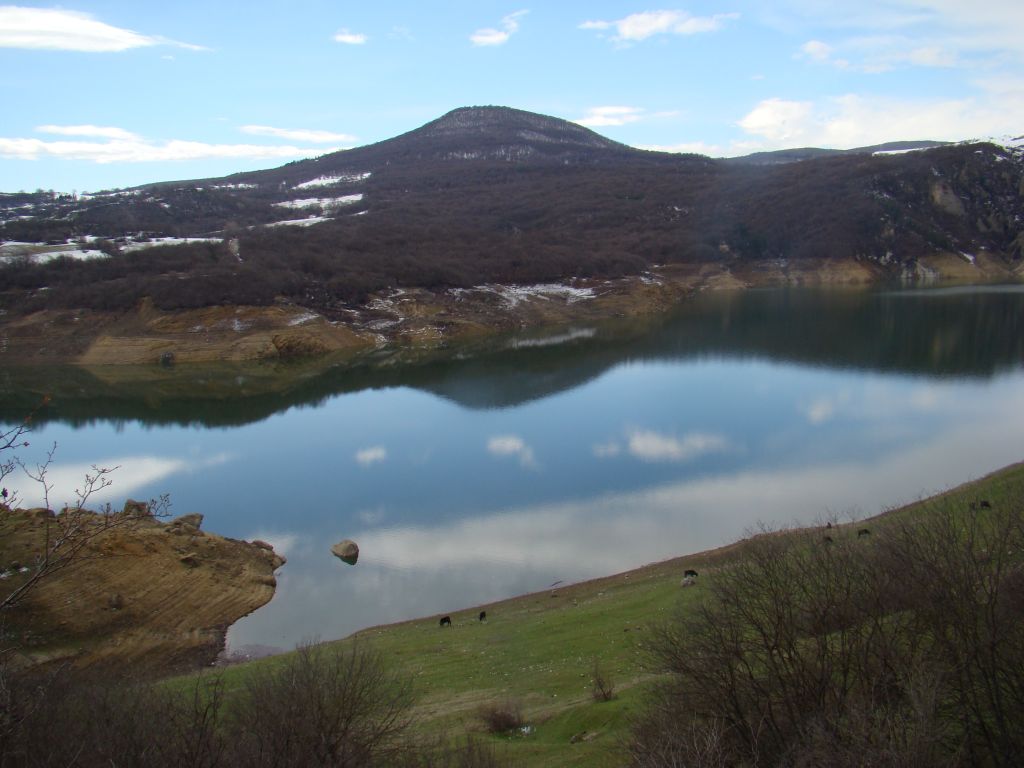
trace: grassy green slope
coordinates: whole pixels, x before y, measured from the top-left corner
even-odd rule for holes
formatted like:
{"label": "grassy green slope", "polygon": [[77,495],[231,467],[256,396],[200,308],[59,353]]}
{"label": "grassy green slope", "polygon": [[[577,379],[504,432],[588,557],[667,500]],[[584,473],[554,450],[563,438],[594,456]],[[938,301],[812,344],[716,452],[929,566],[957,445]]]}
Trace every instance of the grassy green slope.
{"label": "grassy green slope", "polygon": [[[649,626],[700,600],[717,568],[739,555],[739,544],[720,549],[651,565],[622,574],[516,598],[452,614],[452,627],[438,627],[438,616],[369,629],[339,643],[359,642],[373,647],[388,663],[413,676],[419,696],[416,712],[417,727],[431,734],[484,733],[478,713],[480,706],[514,701],[521,704],[530,732],[484,738],[506,743],[511,758],[531,766],[599,766],[623,764],[616,750],[628,730],[630,713],[637,710],[654,673],[645,666],[644,641]],[[833,537],[856,536],[856,529],[868,525],[875,536],[884,535],[886,525],[905,516],[927,515],[932,505],[948,503],[965,510],[971,502],[987,498],[993,505],[1024,494],[1024,465],[1019,463],[930,499],[883,513],[872,520],[835,528]],[[615,685],[615,699],[597,703],[590,693],[595,660]],[[283,656],[226,669],[227,688],[240,686],[253,665],[280,665]],[[684,568],[696,568],[701,575],[695,587],[680,587]],[[476,620],[481,607],[487,611],[486,623]]]}

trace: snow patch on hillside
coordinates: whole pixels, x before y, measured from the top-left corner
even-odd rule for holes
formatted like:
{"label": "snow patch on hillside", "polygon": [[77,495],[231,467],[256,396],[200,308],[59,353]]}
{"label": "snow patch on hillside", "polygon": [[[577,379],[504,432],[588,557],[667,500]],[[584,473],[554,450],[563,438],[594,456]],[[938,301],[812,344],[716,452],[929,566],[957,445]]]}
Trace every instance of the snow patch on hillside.
{"label": "snow patch on hillside", "polygon": [[884,150],[880,150],[872,152],[872,156],[880,156],[899,155],[924,151],[931,148],[927,147],[914,147],[912,148]]}
{"label": "snow patch on hillside", "polygon": [[581,288],[568,285],[554,283],[519,285],[486,284],[467,289],[449,289],[449,294],[459,299],[473,292],[495,293],[509,309],[514,308],[523,302],[535,299],[545,300],[560,299],[570,304],[580,301],[594,298],[595,294],[593,288]]}
{"label": "snow patch on hillside", "polygon": [[293,326],[302,325],[317,319],[321,316],[317,313],[313,312],[306,312],[289,319],[286,325]]}
{"label": "snow patch on hillside", "polygon": [[273,204],[278,207],[297,209],[304,209],[308,208],[319,207],[324,209],[349,205],[359,202],[363,199],[363,193],[358,193],[334,198],[309,198],[286,201],[275,203]]}
{"label": "snow patch on hillside", "polygon": [[306,227],[311,226],[330,220],[330,217],[320,216],[311,216],[303,219],[287,220],[274,222],[266,224],[267,227],[292,226],[302,226]]}
{"label": "snow patch on hillside", "polygon": [[4,247],[0,247],[0,262],[13,260],[19,258],[27,258],[31,263],[38,264],[46,263],[59,258],[65,257],[77,260],[86,260],[108,258],[108,254],[96,249],[66,248],[36,252],[27,252],[23,250],[6,248],[12,243],[6,243]]}
{"label": "snow patch on hillside", "polygon": [[129,242],[122,247],[122,251],[128,253],[159,246],[172,246],[196,243],[218,243],[222,242],[222,238],[196,237],[186,237],[182,238],[170,237],[160,237],[141,242]]}
{"label": "snow patch on hillside", "polygon": [[338,174],[318,177],[314,179],[295,185],[292,189],[305,189],[329,186],[340,183],[352,183],[364,180],[371,176],[371,172],[364,172],[362,173]]}

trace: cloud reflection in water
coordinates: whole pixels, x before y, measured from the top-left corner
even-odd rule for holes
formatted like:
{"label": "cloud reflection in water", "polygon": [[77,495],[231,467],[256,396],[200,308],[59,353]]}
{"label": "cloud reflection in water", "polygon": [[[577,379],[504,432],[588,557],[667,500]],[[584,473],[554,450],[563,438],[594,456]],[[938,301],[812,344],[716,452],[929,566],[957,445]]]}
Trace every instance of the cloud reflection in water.
{"label": "cloud reflection in water", "polygon": [[231,628],[230,640],[235,646],[257,641],[289,646],[305,637],[341,637],[368,625],[457,610],[511,595],[542,590],[556,580],[573,581],[615,573],[646,563],[731,543],[760,521],[775,525],[815,522],[828,514],[871,515],[882,509],[984,474],[1018,457],[1024,425],[1024,397],[1017,397],[969,425],[955,425],[919,445],[867,458],[786,469],[744,469],[623,493],[610,493],[587,499],[493,511],[441,524],[366,529],[351,535],[360,544],[361,560],[356,568],[344,568],[332,558],[325,544],[297,534],[311,555],[290,560],[280,573],[278,594],[270,605]]}

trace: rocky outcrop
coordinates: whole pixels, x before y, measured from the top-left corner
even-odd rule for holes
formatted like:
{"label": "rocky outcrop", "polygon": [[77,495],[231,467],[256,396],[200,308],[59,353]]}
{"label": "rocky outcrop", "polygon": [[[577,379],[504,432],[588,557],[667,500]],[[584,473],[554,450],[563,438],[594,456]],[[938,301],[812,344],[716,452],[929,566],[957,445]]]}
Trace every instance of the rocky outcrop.
{"label": "rocky outcrop", "polygon": [[190,513],[174,518],[167,525],[174,527],[178,527],[194,531],[198,531],[201,527],[204,517],[201,513]]}
{"label": "rocky outcrop", "polygon": [[[285,562],[270,548],[198,531],[202,515],[186,515],[167,525],[143,518],[112,528],[94,539],[74,565],[43,580],[23,604],[5,612],[7,639],[19,645],[26,658],[36,663],[70,663],[80,667],[130,665],[134,672],[160,674],[191,669],[212,663],[224,646],[227,627],[271,600],[277,583],[273,572]],[[13,510],[0,517],[0,562],[35,562],[34,555],[41,550],[47,520],[27,510]],[[15,586],[16,574],[4,580],[2,590]]]}

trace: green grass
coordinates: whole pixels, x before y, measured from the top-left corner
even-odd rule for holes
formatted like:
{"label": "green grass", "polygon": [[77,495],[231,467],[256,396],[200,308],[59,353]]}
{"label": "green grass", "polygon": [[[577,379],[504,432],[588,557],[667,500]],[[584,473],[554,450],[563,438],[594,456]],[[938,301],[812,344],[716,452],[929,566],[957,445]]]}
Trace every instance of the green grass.
{"label": "green grass", "polygon": [[[699,601],[717,568],[737,556],[740,547],[734,546],[655,564],[626,573],[486,605],[487,622],[476,621],[480,606],[451,614],[452,628],[440,628],[437,616],[368,629],[337,643],[361,643],[380,653],[387,664],[413,677],[419,698],[415,709],[416,727],[426,733],[456,736],[469,732],[505,746],[512,759],[530,766],[599,766],[623,764],[617,750],[628,732],[630,715],[640,707],[646,687],[656,678],[642,647],[650,626]],[[942,494],[941,498],[966,511],[971,503],[985,498],[995,505],[1024,491],[1024,464],[1017,464]],[[521,704],[530,732],[503,736],[487,735],[477,712],[482,705],[512,700]],[[929,499],[830,531],[832,537],[855,537],[858,527],[870,527],[873,536],[884,535],[886,524],[905,516],[928,515]],[[590,690],[595,659],[615,685],[615,698],[608,702],[595,701]],[[282,656],[225,669],[224,679],[229,691],[240,685],[253,666],[282,664]],[[681,588],[682,570],[693,566],[702,573],[695,587]]]}

